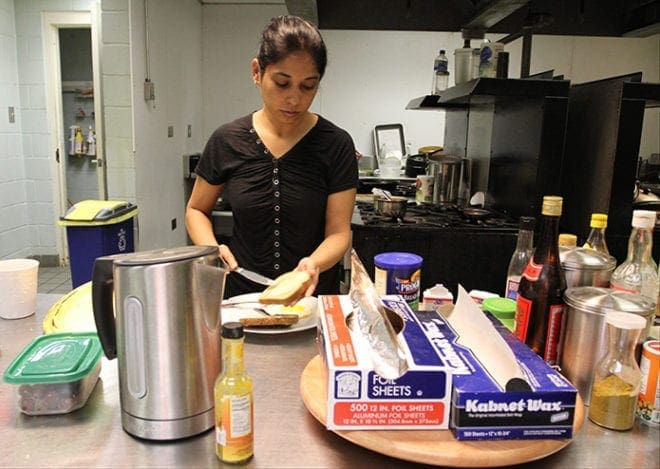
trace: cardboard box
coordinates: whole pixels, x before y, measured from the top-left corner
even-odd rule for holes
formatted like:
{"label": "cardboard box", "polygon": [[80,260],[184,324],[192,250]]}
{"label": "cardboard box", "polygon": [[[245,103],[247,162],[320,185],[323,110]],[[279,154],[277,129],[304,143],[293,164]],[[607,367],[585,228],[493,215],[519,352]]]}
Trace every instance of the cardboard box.
{"label": "cardboard box", "polygon": [[418,311],[416,315],[433,344],[438,344],[438,351],[453,367],[453,386],[451,412],[451,427],[458,440],[531,439],[563,439],[572,438],[577,392],[571,383],[516,337],[490,313],[485,313],[512,350],[517,361],[523,370],[531,387],[532,391],[514,391],[506,392],[498,385],[475,357],[471,350],[458,344],[456,334],[448,322],[434,311]]}
{"label": "cardboard box", "polygon": [[409,370],[396,380],[386,380],[373,371],[366,344],[361,334],[352,332],[346,324],[346,318],[353,310],[348,296],[327,295],[319,297],[320,324],[318,334],[320,352],[326,373],[328,410],[326,424],[327,428],[332,430],[385,429],[447,429],[449,424],[449,413],[451,393],[451,374],[449,365],[437,354],[433,345],[405,301],[397,296],[384,298],[385,305],[402,316],[405,321],[404,329],[398,336],[400,344],[405,351]]}

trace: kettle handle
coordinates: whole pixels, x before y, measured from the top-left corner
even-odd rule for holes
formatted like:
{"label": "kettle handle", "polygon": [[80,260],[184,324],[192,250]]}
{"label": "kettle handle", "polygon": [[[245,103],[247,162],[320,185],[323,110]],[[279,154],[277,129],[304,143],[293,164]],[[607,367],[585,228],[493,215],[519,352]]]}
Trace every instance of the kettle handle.
{"label": "kettle handle", "polygon": [[117,354],[115,317],[113,303],[113,293],[114,289],[113,278],[113,266],[114,256],[98,257],[94,263],[92,275],[92,302],[94,317],[99,338],[107,358],[110,359],[116,358]]}

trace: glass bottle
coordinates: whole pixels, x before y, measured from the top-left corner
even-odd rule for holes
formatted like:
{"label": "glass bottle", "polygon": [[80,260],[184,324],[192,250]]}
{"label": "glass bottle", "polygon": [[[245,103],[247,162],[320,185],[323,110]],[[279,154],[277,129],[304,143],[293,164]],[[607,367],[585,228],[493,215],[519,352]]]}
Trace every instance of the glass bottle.
{"label": "glass bottle", "polygon": [[606,242],[605,231],[606,231],[608,215],[607,214],[601,213],[593,213],[591,217],[590,224],[591,230],[583,247],[591,249],[608,254],[609,252]]}
{"label": "glass bottle", "polygon": [[658,268],[652,256],[653,231],[655,224],[656,213],[653,211],[633,210],[632,229],[628,244],[628,251],[626,260],[617,267],[612,274],[610,281],[610,288],[626,291],[644,296],[655,305],[658,300]]}
{"label": "glass bottle", "polygon": [[444,49],[440,49],[439,54],[434,58],[433,77],[431,94],[435,95],[439,95],[447,88],[448,84],[449,71],[448,70],[448,59],[446,56]]}
{"label": "glass bottle", "polygon": [[614,311],[607,313],[605,319],[608,330],[608,349],[606,354],[595,368],[588,418],[600,426],[616,430],[629,430],[633,426],[638,395],[641,383],[641,372],[634,355],[635,348],[641,332],[647,323],[643,316],[630,313]]}
{"label": "glass bottle", "polygon": [[243,351],[244,333],[242,324],[238,322],[228,322],[222,325],[222,354],[223,368],[215,383],[214,390],[216,430],[216,440],[215,444],[216,454],[221,461],[233,464],[241,464],[252,458],[253,454],[253,385],[252,380],[245,370],[243,358]]}
{"label": "glass bottle", "polygon": [[533,254],[533,241],[535,222],[535,217],[522,216],[519,220],[519,227],[516,247],[513,253],[508,266],[505,293],[505,297],[516,301],[516,299],[521,276]]}
{"label": "glass bottle", "polygon": [[515,334],[550,365],[556,364],[564,305],[563,294],[566,287],[566,281],[560,262],[558,242],[559,220],[561,215],[563,199],[558,196],[544,196],[541,215],[541,225],[538,244],[530,261],[522,274],[516,303]]}

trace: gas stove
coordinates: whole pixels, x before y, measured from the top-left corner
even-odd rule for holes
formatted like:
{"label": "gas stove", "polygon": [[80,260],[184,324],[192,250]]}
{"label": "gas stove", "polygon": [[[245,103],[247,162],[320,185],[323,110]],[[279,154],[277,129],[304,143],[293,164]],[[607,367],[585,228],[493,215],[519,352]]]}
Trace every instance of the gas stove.
{"label": "gas stove", "polygon": [[359,223],[365,226],[370,226],[390,228],[401,227],[406,228],[425,228],[467,230],[506,231],[517,231],[517,223],[503,215],[492,210],[470,209],[460,209],[455,205],[451,204],[441,205],[408,205],[405,216],[401,218],[394,218],[381,215],[374,210],[373,203],[365,202],[358,202],[357,205],[361,219]]}
{"label": "gas stove", "polygon": [[405,216],[397,219],[382,216],[374,211],[373,201],[365,200],[357,202],[352,223],[352,245],[368,272],[374,273],[374,257],[379,253],[396,251],[411,252],[420,255],[423,259],[421,282],[422,291],[438,283],[444,284],[456,297],[459,284],[468,290],[475,289],[503,293],[508,263],[516,245],[518,223],[497,212],[489,210],[472,214],[453,205],[408,205]]}

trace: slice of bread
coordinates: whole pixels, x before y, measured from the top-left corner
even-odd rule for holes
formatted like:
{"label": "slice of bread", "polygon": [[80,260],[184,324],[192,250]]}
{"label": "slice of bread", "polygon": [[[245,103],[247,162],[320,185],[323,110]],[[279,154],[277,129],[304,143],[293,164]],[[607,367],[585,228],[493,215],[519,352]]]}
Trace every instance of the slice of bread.
{"label": "slice of bread", "polygon": [[282,304],[287,305],[292,303],[299,299],[303,296],[311,281],[311,277],[307,272],[299,271],[292,271],[281,275],[275,279],[273,283],[264,290],[259,297],[259,302],[265,304]]}

